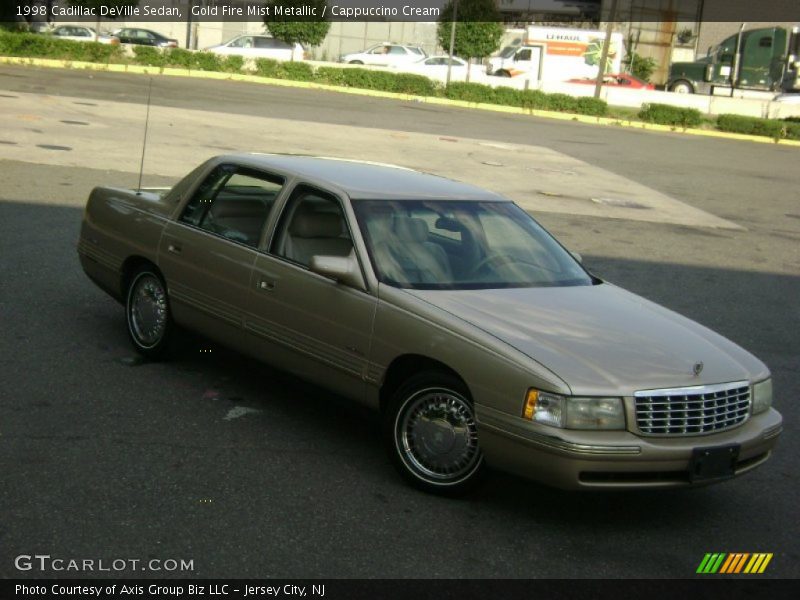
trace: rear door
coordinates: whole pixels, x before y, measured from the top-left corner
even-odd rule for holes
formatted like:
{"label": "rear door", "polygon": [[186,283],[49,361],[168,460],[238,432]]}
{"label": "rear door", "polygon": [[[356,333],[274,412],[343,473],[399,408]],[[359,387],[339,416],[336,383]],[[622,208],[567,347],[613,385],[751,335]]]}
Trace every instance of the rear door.
{"label": "rear door", "polygon": [[173,313],[177,322],[237,349],[244,349],[243,324],[252,269],[265,224],[283,186],[283,178],[252,169],[223,164],[216,167],[207,176],[183,208],[179,218],[166,226],[159,247],[159,265],[166,280]]}

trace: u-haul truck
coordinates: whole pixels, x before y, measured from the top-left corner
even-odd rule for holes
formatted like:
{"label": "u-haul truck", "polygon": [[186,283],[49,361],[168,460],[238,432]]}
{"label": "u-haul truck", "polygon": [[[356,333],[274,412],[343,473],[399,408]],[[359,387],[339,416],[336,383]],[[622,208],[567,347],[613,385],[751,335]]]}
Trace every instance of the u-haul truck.
{"label": "u-haul truck", "polygon": [[[550,27],[530,26],[525,31],[524,37],[520,43],[507,46],[496,56],[490,59],[487,66],[487,74],[508,77],[525,77],[534,82],[554,82],[577,78],[591,78],[597,76],[606,35],[604,31]],[[621,62],[624,51],[622,33],[612,33],[611,44],[604,72],[609,73],[621,72]]]}

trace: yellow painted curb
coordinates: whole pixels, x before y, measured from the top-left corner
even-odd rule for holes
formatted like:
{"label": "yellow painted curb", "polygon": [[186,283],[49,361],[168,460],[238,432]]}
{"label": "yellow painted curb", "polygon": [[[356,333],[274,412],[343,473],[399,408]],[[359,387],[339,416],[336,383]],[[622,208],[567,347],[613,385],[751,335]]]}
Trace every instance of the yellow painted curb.
{"label": "yellow painted curb", "polygon": [[51,59],[16,57],[0,57],[0,64],[6,64],[55,68],[67,68],[152,75],[163,75],[207,79],[239,81],[294,88],[322,90],[371,97],[375,97],[489,111],[524,115],[589,124],[633,128],[648,131],[666,132],[788,146],[800,147],[800,140],[775,140],[765,137],[702,129],[684,128],[605,117],[599,117],[482,103],[477,103],[451,99],[336,86],[311,82],[277,79],[241,73],[232,73],[209,71],[194,71],[186,69],[111,63],[97,63]]}

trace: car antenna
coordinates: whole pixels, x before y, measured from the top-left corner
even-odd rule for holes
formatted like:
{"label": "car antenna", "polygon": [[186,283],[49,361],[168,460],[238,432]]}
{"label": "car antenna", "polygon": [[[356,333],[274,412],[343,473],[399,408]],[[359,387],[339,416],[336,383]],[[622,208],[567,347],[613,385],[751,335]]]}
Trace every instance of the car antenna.
{"label": "car antenna", "polygon": [[136,192],[137,196],[141,194],[141,188],[144,162],[147,138],[149,119],[152,85],[152,76],[149,80],[147,100],[147,106],[143,142],[139,174],[138,183]]}

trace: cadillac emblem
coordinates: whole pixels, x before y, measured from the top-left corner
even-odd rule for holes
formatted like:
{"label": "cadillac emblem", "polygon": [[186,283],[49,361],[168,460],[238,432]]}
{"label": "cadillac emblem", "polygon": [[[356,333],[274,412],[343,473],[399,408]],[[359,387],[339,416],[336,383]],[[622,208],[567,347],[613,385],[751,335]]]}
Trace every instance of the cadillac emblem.
{"label": "cadillac emblem", "polygon": [[702,362],[698,362],[694,364],[693,369],[693,373],[695,377],[699,376],[701,372],[702,372],[704,367],[704,363]]}

